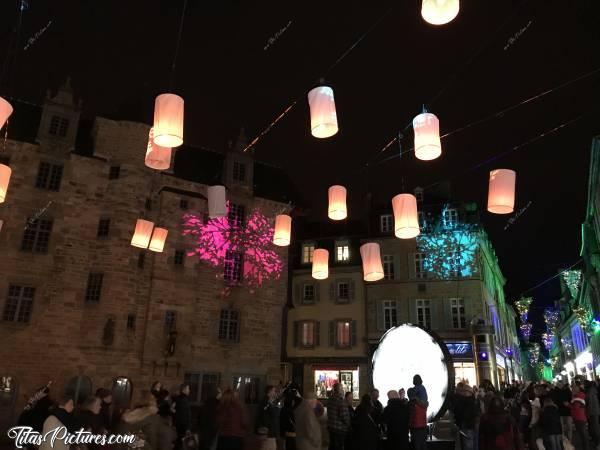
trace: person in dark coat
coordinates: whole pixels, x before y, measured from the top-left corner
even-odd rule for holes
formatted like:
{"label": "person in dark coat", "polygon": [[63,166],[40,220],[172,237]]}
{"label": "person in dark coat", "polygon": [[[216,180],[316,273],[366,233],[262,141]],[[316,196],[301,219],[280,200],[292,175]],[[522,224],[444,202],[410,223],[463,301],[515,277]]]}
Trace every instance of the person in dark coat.
{"label": "person in dark coat", "polygon": [[379,399],[380,394],[378,389],[373,389],[371,392],[371,397],[373,408],[371,415],[377,424],[380,425],[381,423],[381,416],[383,412],[383,405]]}
{"label": "person in dark coat", "polygon": [[95,396],[101,399],[101,408],[100,415],[104,429],[111,431],[114,429],[115,423],[113,411],[112,398],[112,393],[107,389],[103,388],[99,388],[96,392]]}
{"label": "person in dark coat", "polygon": [[350,449],[352,446],[353,433],[352,428],[352,423],[354,422],[355,414],[355,409],[353,406],[353,396],[352,392],[346,392],[344,399],[347,406],[350,419],[350,429],[346,435],[345,442],[345,449]]}
{"label": "person in dark coat", "polygon": [[401,399],[397,391],[392,390],[388,392],[388,402],[382,413],[382,421],[385,425],[387,430],[387,450],[404,450],[408,449],[409,443],[409,419],[410,411],[407,399]]}
{"label": "person in dark coat", "polygon": [[504,403],[501,397],[494,396],[490,399],[486,413],[482,416],[479,431],[479,450],[523,450],[524,446],[517,426],[514,420],[504,408]]}
{"label": "person in dark coat", "polygon": [[584,383],[586,403],[586,410],[588,421],[588,427],[595,449],[600,445],[600,405],[598,397],[598,391],[595,382],[587,380],[585,380]]}
{"label": "person in dark coat", "polygon": [[155,381],[152,385],[151,389],[151,393],[157,398],[157,402],[159,401],[158,396],[159,398],[159,394],[162,389],[162,383],[159,381]]}
{"label": "person in dark coat", "polygon": [[572,440],[572,431],[573,423],[571,415],[570,404],[572,397],[572,393],[567,383],[559,381],[554,389],[550,393],[550,394],[558,408],[561,419],[561,423],[563,435],[570,441]]}
{"label": "person in dark coat", "polygon": [[379,448],[380,434],[379,426],[378,425],[373,417],[375,410],[372,401],[372,395],[366,394],[362,397],[361,402],[357,408],[353,426],[353,448],[356,450],[375,450]]}
{"label": "person in dark coat", "polygon": [[175,426],[178,438],[177,441],[176,449],[181,447],[182,440],[187,434],[191,432],[191,411],[189,399],[190,389],[189,384],[185,383],[180,386],[180,392],[175,401]]}
{"label": "person in dark coat", "polygon": [[260,437],[261,443],[261,448],[266,449],[276,448],[276,443],[280,430],[280,409],[276,403],[277,393],[274,385],[268,385],[265,389],[265,396],[258,408],[258,415],[255,423],[256,433]]}
{"label": "person in dark coat", "polygon": [[455,423],[459,431],[458,437],[460,437],[461,443],[462,450],[472,450],[475,446],[475,432],[477,420],[480,414],[479,403],[475,397],[472,388],[467,384],[458,382],[453,399],[452,406],[455,419]]}
{"label": "person in dark coat", "polygon": [[221,397],[221,390],[213,386],[209,392],[208,397],[201,407],[199,413],[199,435],[200,441],[199,446],[200,450],[210,450],[217,438],[218,427],[217,422],[217,413]]}
{"label": "person in dark coat", "polygon": [[551,398],[550,396],[546,396],[543,402],[543,408],[540,414],[539,422],[542,432],[543,443],[546,450],[563,450],[562,435],[561,419],[558,407]]}
{"label": "person in dark coat", "polygon": [[280,414],[280,434],[285,440],[285,450],[296,450],[296,430],[294,412],[297,403],[295,395],[292,393],[286,393],[286,394]]}

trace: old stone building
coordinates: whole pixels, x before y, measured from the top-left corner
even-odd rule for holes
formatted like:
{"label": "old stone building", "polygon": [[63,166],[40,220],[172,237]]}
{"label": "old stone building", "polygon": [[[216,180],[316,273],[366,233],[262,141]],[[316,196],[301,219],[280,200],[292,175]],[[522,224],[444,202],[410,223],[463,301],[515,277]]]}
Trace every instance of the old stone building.
{"label": "old stone building", "polygon": [[[158,379],[171,390],[186,379],[192,386],[192,400],[198,404],[215,385],[235,385],[246,404],[255,404],[266,383],[278,384],[281,380],[281,317],[287,294],[287,248],[274,248],[283,265],[274,278],[251,290],[243,281],[245,269],[243,255],[227,254],[221,265],[213,266],[189,254],[195,243],[182,235],[183,214],[193,214],[202,219],[207,211],[206,185],[223,183],[228,188],[229,220],[241,226],[254,209],[272,221],[277,213],[288,209],[287,180],[277,168],[255,162],[252,156],[242,152],[244,136],[225,154],[182,147],[175,152],[196,151],[199,162],[193,181],[179,178],[169,171],[159,173],[143,165],[150,127],[146,124],[97,118],[92,122],[83,120],[67,84],[40,109],[17,105],[3,158],[13,170],[6,201],[0,207],[3,224],[0,234],[0,334],[1,425],[11,424],[29,394],[53,379],[55,394],[66,387],[81,399],[100,387],[112,388],[117,403],[123,405]],[[130,246],[137,218],[144,218],[170,231],[162,254]]]}

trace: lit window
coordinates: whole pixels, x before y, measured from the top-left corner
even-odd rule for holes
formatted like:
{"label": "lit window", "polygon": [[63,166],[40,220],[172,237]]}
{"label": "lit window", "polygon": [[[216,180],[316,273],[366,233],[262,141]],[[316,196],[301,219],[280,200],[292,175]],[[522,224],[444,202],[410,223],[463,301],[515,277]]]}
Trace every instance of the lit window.
{"label": "lit window", "polygon": [[313,259],[313,254],[315,249],[315,245],[312,243],[302,244],[302,262],[303,264],[307,264],[312,263]]}
{"label": "lit window", "polygon": [[311,284],[304,284],[303,286],[302,301],[303,304],[313,304],[315,301],[315,286]]}
{"label": "lit window", "polygon": [[336,321],[336,346],[342,348],[351,347],[351,325],[350,321]]}
{"label": "lit window", "polygon": [[3,320],[11,322],[21,322],[25,323],[29,322],[31,316],[35,292],[35,288],[24,286],[10,285],[9,288],[3,314]]}
{"label": "lit window", "polygon": [[382,259],[383,265],[384,275],[384,279],[389,280],[393,280],[394,278],[394,259],[393,255],[383,255]]}
{"label": "lit window", "polygon": [[451,209],[445,209],[443,212],[443,224],[445,228],[455,228],[458,224],[458,210],[453,208],[449,208]]}
{"label": "lit window", "polygon": [[414,259],[415,277],[419,279],[426,278],[425,259],[426,261],[425,254],[423,253],[415,253],[414,255]]}
{"label": "lit window", "polygon": [[430,300],[416,299],[417,313],[417,324],[422,327],[426,329],[431,328],[431,311]]}
{"label": "lit window", "polygon": [[380,218],[380,231],[384,233],[389,232],[391,232],[393,228],[393,217],[390,213],[385,215],[381,215]]}
{"label": "lit window", "polygon": [[246,165],[242,163],[235,161],[233,163],[233,180],[241,182],[245,181],[246,167]]}
{"label": "lit window", "polygon": [[236,310],[223,309],[220,314],[219,331],[219,339],[223,341],[234,342],[239,342],[239,314]]}
{"label": "lit window", "polygon": [[315,344],[315,323],[312,321],[305,321],[300,323],[299,330],[300,335],[299,336],[299,342],[302,347],[313,347]]}
{"label": "lit window", "polygon": [[397,308],[397,302],[392,300],[384,300],[383,303],[383,321],[384,329],[387,330],[392,328],[398,325]]}
{"label": "lit window", "polygon": [[466,329],[466,321],[465,310],[464,299],[460,298],[454,298],[450,299],[451,305],[451,311],[453,324],[453,328],[458,329]]}
{"label": "lit window", "polygon": [[342,241],[340,242],[336,242],[335,246],[336,248],[336,261],[348,261],[349,259],[349,245],[347,241]]}

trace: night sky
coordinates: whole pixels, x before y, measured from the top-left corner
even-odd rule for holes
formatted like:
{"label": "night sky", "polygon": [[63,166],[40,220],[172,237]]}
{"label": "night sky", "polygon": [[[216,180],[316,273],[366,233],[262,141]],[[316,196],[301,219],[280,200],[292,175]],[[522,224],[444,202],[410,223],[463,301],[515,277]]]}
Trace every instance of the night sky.
{"label": "night sky", "polygon": [[[367,189],[373,193],[375,201],[386,202],[405,187],[425,186],[447,179],[452,182],[454,200],[476,201],[485,211],[488,171],[497,167],[517,170],[517,210],[530,205],[506,231],[508,217],[482,214],[507,280],[506,290],[509,300],[578,260],[581,241],[580,228],[586,205],[588,165],[592,137],[600,132],[600,72],[486,122],[456,133],[443,140],[443,156],[432,162],[417,161],[411,152],[400,157],[397,143],[379,156],[379,151],[425,106],[439,118],[443,135],[600,67],[600,3],[596,0],[462,1],[459,16],[447,26],[433,27],[420,18],[420,1],[322,1],[284,2],[229,0],[211,2],[189,0],[172,89],[186,99],[185,142],[223,151],[242,125],[252,139],[298,97],[300,102],[255,148],[256,158],[282,167],[290,175],[315,219],[326,219],[326,188],[339,182],[349,188],[350,216],[359,218]],[[6,53],[17,17],[17,0],[0,1],[0,34],[2,70],[0,93],[40,104],[47,88],[56,88],[70,75],[77,94],[83,101],[84,115],[151,122],[154,97],[168,88],[183,0],[26,0],[17,59]],[[310,136],[306,92],[324,75],[335,93],[340,132],[332,139],[318,140]],[[583,114],[580,119],[557,132],[487,164],[477,165]],[[533,291],[537,307],[549,304],[559,296],[557,281]],[[200,163],[191,151],[178,153],[176,170],[182,173]],[[335,68],[328,70],[339,57],[380,19],[378,23]],[[412,148],[412,130],[406,130],[402,148]]]}

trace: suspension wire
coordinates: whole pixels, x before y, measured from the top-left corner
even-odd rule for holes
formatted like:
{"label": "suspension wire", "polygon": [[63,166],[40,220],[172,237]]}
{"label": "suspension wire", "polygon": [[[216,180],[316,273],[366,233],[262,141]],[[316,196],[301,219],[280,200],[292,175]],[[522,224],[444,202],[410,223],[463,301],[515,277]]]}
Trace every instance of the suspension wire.
{"label": "suspension wire", "polygon": [[173,87],[174,77],[175,70],[178,57],[179,51],[182,35],[187,7],[188,0],[184,0],[181,15],[176,42],[170,76],[169,83],[169,91],[172,91]]}

